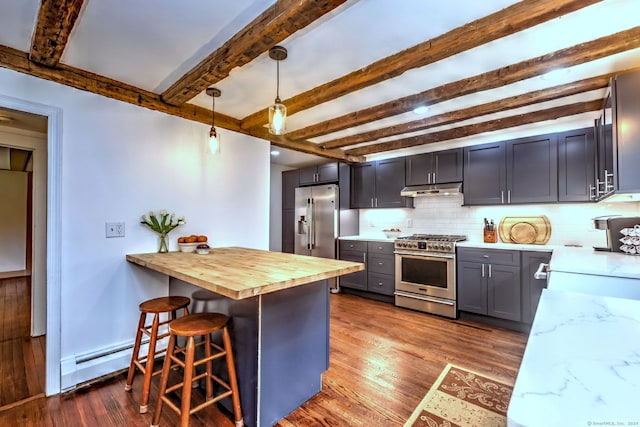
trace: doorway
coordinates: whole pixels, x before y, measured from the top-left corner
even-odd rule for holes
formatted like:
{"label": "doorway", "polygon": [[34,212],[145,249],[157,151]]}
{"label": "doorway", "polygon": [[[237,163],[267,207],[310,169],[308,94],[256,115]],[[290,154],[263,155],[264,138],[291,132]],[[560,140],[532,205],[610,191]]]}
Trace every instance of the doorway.
{"label": "doorway", "polygon": [[[33,192],[31,197],[33,210],[30,216],[33,222],[30,226],[33,245],[30,251],[32,256],[31,274],[26,283],[22,283],[31,302],[29,311],[30,337],[46,336],[44,359],[39,362],[45,367],[44,395],[52,395],[60,392],[60,340],[61,336],[60,307],[60,297],[61,241],[60,237],[61,207],[61,136],[62,114],[61,109],[28,101],[0,95],[0,116],[8,111],[17,114],[26,113],[44,118],[46,125],[46,133],[6,126],[2,126],[5,132],[0,133],[0,145],[30,151],[33,158]],[[17,290],[21,285],[14,282]]]}

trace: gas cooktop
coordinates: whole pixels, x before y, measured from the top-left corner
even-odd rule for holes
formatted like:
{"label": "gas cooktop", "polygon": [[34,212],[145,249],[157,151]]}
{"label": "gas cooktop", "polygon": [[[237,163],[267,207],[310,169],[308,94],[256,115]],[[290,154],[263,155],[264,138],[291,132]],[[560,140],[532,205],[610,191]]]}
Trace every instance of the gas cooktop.
{"label": "gas cooktop", "polygon": [[401,237],[397,238],[394,243],[395,250],[399,250],[423,252],[454,253],[455,251],[455,242],[463,241],[467,240],[466,236],[458,235],[447,235],[425,234],[413,234],[415,235]]}

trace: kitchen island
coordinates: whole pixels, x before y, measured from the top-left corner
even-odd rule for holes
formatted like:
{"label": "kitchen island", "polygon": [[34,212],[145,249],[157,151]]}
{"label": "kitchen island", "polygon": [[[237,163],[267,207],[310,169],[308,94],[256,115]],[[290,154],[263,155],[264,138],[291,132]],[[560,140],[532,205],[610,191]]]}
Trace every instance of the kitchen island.
{"label": "kitchen island", "polygon": [[126,255],[129,262],[168,275],[170,279],[170,294],[185,294],[194,289],[202,288],[216,293],[219,297],[215,302],[216,310],[232,317],[231,332],[236,360],[241,401],[246,425],[250,427],[271,426],[321,390],[322,386],[322,373],[329,368],[329,300],[328,279],[364,269],[364,264],[360,263],[235,247],[213,249],[208,255],[177,252]]}

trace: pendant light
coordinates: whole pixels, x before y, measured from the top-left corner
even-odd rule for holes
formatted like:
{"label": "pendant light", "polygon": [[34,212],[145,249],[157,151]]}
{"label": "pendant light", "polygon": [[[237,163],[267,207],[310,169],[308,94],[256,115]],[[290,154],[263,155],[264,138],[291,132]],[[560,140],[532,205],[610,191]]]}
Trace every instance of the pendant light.
{"label": "pendant light", "polygon": [[220,151],[220,137],[217,133],[215,126],[215,98],[221,96],[221,91],[214,87],[210,87],[206,89],[206,94],[212,97],[213,102],[212,109],[212,125],[210,130],[208,142],[209,150],[212,155],[217,155]]}
{"label": "pendant light", "polygon": [[283,135],[286,131],[286,124],[287,108],[281,101],[279,95],[279,62],[287,58],[287,49],[281,46],[274,46],[269,51],[269,57],[277,62],[277,84],[276,97],[273,105],[269,106],[269,133],[276,135]]}

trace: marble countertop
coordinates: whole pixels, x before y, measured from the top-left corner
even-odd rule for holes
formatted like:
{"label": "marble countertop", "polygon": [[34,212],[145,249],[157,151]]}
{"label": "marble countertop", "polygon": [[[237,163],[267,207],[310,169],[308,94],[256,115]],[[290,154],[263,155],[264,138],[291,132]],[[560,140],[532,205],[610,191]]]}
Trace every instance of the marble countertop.
{"label": "marble countertop", "polygon": [[618,252],[610,252],[596,251],[591,248],[583,248],[559,247],[554,250],[550,265],[551,274],[556,271],[571,273],[594,275],[640,279],[640,256],[628,255]]}
{"label": "marble countertop", "polygon": [[640,426],[640,410],[636,399],[640,393],[640,301],[582,294],[545,289],[542,294],[507,413],[507,423],[509,427],[531,426],[582,426],[611,425]]}
{"label": "marble countertop", "polygon": [[353,262],[317,257],[236,247],[213,248],[208,255],[178,252],[139,254],[126,254],[127,261],[165,274],[233,299],[242,299],[290,288],[358,271],[364,270],[364,264]]}
{"label": "marble countertop", "polygon": [[356,240],[369,241],[390,242],[394,242],[397,238],[388,238],[382,233],[375,233],[377,234],[366,235],[368,234],[349,236],[342,236],[337,239],[341,240]]}
{"label": "marble countertop", "polygon": [[496,243],[487,243],[480,241],[467,240],[465,241],[456,243],[456,247],[465,247],[474,248],[491,249],[514,250],[534,251],[551,252],[557,248],[563,247],[562,246],[552,245],[517,244],[500,242]]}

